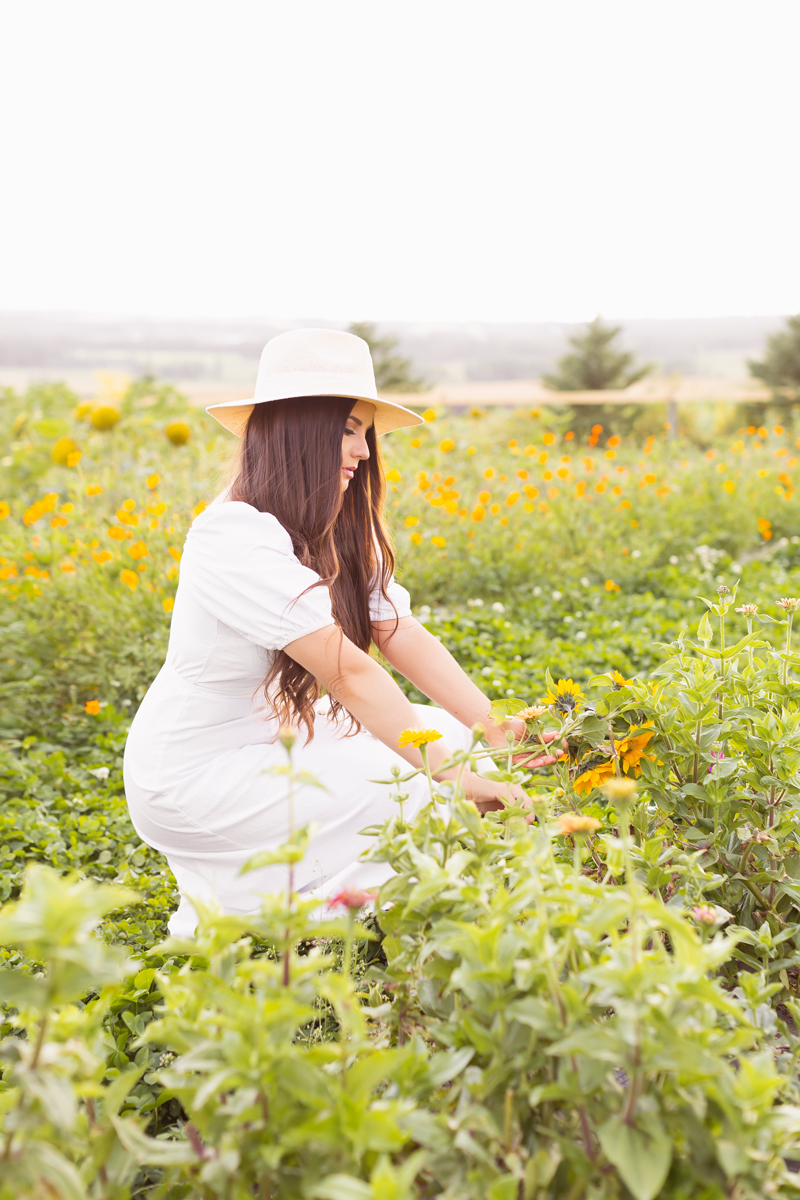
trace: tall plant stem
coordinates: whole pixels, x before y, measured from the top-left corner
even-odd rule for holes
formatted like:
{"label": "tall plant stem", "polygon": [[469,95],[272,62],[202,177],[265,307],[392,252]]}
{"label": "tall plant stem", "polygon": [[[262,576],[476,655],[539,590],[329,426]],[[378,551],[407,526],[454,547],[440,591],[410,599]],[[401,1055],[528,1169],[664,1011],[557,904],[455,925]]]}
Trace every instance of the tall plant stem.
{"label": "tall plant stem", "polygon": [[615,767],[615,774],[617,778],[621,778],[621,770],[618,752],[616,746],[612,721],[609,719],[608,727],[611,751]]}
{"label": "tall plant stem", "polygon": [[793,616],[793,612],[787,612],[787,627],[785,649],[785,657],[782,669],[782,684],[786,685],[788,678],[788,668],[789,666],[788,659],[791,649],[791,643]]}

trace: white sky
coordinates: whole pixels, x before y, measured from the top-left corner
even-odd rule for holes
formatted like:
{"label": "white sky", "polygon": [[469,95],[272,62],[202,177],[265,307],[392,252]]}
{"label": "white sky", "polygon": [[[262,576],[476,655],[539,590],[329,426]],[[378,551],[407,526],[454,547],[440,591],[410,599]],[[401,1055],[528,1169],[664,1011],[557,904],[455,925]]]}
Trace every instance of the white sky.
{"label": "white sky", "polygon": [[799,0],[322,0],[1,0],[0,13],[0,309],[167,315],[448,321],[583,320],[592,316],[647,317],[786,313],[800,309]]}

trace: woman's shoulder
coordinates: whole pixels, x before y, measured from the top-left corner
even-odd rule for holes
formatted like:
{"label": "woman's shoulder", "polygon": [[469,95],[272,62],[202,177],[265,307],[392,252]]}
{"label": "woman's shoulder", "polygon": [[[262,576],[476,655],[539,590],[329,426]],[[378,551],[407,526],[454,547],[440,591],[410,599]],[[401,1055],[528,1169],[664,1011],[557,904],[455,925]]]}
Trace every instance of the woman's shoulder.
{"label": "woman's shoulder", "polygon": [[215,538],[221,535],[236,542],[256,543],[262,546],[293,555],[293,547],[290,535],[273,514],[261,511],[246,502],[219,498],[214,501],[195,518],[190,529],[190,540],[207,536]]}

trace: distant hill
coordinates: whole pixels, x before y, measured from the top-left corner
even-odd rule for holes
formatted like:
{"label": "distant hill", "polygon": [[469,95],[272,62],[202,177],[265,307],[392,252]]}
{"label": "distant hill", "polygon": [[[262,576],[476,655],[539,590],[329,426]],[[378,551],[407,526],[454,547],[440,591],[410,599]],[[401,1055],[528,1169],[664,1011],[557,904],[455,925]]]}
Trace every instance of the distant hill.
{"label": "distant hill", "polygon": [[[0,313],[0,384],[22,382],[35,378],[88,379],[95,370],[116,371],[134,376],[153,374],[160,378],[220,387],[251,383],[263,344],[278,332],[295,327],[337,325],[324,320],[272,321],[267,319],[201,320],[106,317],[76,314]],[[397,351],[410,358],[431,384],[540,378],[565,350],[567,337],[579,326],[559,323],[469,324],[377,322],[380,333],[393,333],[401,340]],[[640,359],[657,363],[659,373],[711,377],[736,383],[747,378],[745,359],[760,354],[766,336],[782,326],[783,316],[656,320],[615,320],[623,326],[625,343]]]}

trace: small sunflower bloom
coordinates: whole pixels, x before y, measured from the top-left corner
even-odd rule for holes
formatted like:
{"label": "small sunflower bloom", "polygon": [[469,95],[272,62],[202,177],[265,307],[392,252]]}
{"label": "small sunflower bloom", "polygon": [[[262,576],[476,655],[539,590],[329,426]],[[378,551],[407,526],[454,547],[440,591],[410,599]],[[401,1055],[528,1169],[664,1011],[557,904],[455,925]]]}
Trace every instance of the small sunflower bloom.
{"label": "small sunflower bloom", "polygon": [[562,680],[557,682],[553,691],[547,693],[542,702],[548,705],[553,705],[561,712],[570,714],[582,707],[585,698],[578,684],[574,683],[572,679]]}
{"label": "small sunflower bloom", "polygon": [[588,795],[595,789],[604,787],[614,774],[614,763],[610,761],[599,763],[585,771],[573,781],[573,787],[577,795]]}
{"label": "small sunflower bloom", "polygon": [[626,679],[618,670],[614,669],[607,673],[609,677],[614,685],[615,690],[619,690],[622,687],[631,685],[636,681],[632,679]]}
{"label": "small sunflower bloom", "polygon": [[409,746],[419,749],[423,746],[441,739],[443,734],[434,729],[408,729],[403,731],[398,739],[398,747],[403,748]]}

